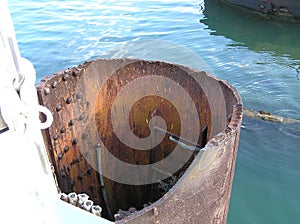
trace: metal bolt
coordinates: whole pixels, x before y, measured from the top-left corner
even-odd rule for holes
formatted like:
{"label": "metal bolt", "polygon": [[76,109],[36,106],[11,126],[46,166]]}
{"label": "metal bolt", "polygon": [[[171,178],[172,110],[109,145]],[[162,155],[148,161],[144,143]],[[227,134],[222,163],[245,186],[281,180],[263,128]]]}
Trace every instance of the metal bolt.
{"label": "metal bolt", "polygon": [[72,102],[72,97],[68,97],[66,100],[66,103],[69,104]]}
{"label": "metal bolt", "polygon": [[87,174],[91,174],[92,172],[92,168],[90,168],[87,170]]}
{"label": "metal bolt", "polygon": [[76,139],[73,139],[72,144],[74,146],[78,144],[78,139],[74,138]]}
{"label": "metal bolt", "polygon": [[64,149],[64,151],[65,153],[69,151],[69,146],[65,146]]}
{"label": "metal bolt", "polygon": [[58,84],[57,81],[55,81],[52,83],[52,87],[53,89],[56,88],[57,84]]}
{"label": "metal bolt", "polygon": [[50,88],[46,87],[44,89],[44,94],[46,95],[50,94]]}
{"label": "metal bolt", "polygon": [[53,135],[53,139],[56,140],[58,139],[58,135],[56,133]]}
{"label": "metal bolt", "polygon": [[69,122],[69,126],[73,126],[75,123],[75,119],[71,119]]}
{"label": "metal bolt", "polygon": [[62,79],[64,80],[62,81],[68,81],[66,80],[70,77],[69,76],[68,74],[64,74]]}
{"label": "metal bolt", "polygon": [[61,160],[63,156],[63,153],[61,151],[58,155],[58,160]]}
{"label": "metal bolt", "polygon": [[59,103],[57,106],[56,104],[56,110],[57,112],[61,111],[62,107]]}
{"label": "metal bolt", "polygon": [[60,129],[60,133],[65,133],[66,132],[66,128],[65,127],[61,127]]}

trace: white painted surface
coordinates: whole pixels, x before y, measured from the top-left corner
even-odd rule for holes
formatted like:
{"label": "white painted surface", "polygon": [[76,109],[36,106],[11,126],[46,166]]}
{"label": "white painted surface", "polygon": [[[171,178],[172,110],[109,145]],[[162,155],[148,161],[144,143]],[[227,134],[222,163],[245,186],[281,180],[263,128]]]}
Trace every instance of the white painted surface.
{"label": "white painted surface", "polygon": [[[3,128],[3,122],[2,117],[10,129],[0,134],[0,176],[1,180],[0,189],[1,210],[0,223],[29,223],[34,224],[47,223],[51,224],[60,223],[91,223],[105,224],[110,222],[60,200],[55,183],[45,151],[40,130],[40,122],[38,118],[38,110],[35,86],[35,71],[31,63],[20,56],[14,30],[7,3],[5,0],[1,0],[0,5],[0,90],[0,124]],[[20,79],[25,74],[25,79],[21,84]]]}

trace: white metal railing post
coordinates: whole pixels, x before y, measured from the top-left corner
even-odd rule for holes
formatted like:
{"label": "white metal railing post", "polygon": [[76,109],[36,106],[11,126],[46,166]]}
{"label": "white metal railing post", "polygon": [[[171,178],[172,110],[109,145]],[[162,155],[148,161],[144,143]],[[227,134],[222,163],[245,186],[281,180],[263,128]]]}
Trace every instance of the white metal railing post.
{"label": "white metal railing post", "polygon": [[22,222],[39,223],[56,223],[55,209],[51,201],[58,199],[58,194],[52,173],[47,158],[39,126],[37,93],[35,87],[35,71],[30,61],[21,57],[8,4],[6,0],[0,0],[0,13],[1,17],[0,24],[0,132],[0,147],[1,159],[0,166],[1,178],[3,183],[0,187],[0,191],[5,202],[1,218],[5,222],[18,223]]}
{"label": "white metal railing post", "polygon": [[[0,168],[1,182],[0,186],[1,198],[3,205],[0,219],[0,223],[6,222],[11,223],[51,224],[60,223],[112,223],[109,221],[94,215],[60,200],[54,179],[48,162],[42,137],[40,130],[42,127],[47,128],[51,123],[52,114],[48,109],[38,105],[37,94],[35,87],[35,71],[30,61],[21,57],[17,42],[13,24],[8,5],[7,0],[0,0],[0,13],[1,17],[0,22],[0,151],[1,155]],[[41,124],[38,118],[38,111],[43,112],[47,118],[47,123]]]}

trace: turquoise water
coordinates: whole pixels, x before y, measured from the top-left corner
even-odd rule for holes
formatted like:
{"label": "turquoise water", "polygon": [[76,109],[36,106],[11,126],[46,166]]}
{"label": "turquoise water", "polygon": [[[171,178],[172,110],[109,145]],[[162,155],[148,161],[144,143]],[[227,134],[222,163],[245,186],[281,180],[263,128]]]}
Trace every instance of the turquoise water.
{"label": "turquoise water", "polygon": [[[185,1],[174,0],[162,1],[112,1],[91,0],[87,1],[59,1],[9,0],[20,49],[23,56],[31,60],[36,69],[39,80],[45,75],[82,63],[87,60],[100,57],[142,57],[147,59],[168,60],[208,70],[216,76],[227,81],[239,90],[246,108],[269,111],[284,116],[300,119],[300,24],[268,18],[220,4],[214,0],[204,2],[195,0]],[[229,224],[244,223],[274,223],[299,223],[300,216],[300,124],[285,125],[266,122],[245,117],[243,121],[244,128],[242,129],[228,220]]]}

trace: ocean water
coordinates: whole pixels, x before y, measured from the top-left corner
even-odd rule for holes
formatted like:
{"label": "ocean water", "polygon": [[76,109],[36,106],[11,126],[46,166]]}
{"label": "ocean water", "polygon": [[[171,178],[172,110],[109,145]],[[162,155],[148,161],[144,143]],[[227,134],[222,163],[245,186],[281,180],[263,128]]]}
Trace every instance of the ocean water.
{"label": "ocean water", "polygon": [[[203,69],[222,79],[226,80],[238,90],[243,99],[244,107],[259,110],[264,110],[283,116],[300,119],[300,23],[272,18],[232,7],[215,0],[189,0],[185,1],[173,0],[118,1],[112,0],[67,1],[61,0],[51,1],[47,0],[8,0],[22,56],[28,58],[33,64],[37,72],[37,81],[46,75],[83,63],[84,61],[100,57],[110,58],[127,57],[137,57],[146,59],[167,60]],[[228,223],[263,224],[299,223],[300,217],[300,123],[287,125],[267,122],[250,118],[244,117],[232,193],[228,218]]]}

